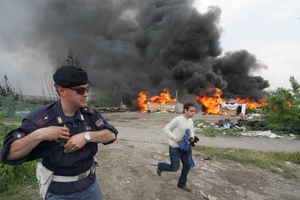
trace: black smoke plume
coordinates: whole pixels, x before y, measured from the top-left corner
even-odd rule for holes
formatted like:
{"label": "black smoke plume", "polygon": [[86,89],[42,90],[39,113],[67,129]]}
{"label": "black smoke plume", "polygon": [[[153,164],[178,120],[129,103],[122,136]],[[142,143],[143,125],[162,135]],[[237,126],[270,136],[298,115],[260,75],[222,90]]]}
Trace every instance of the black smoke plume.
{"label": "black smoke plume", "polygon": [[[121,99],[127,103],[132,103],[138,91],[145,90],[149,92],[157,93],[165,87],[172,91],[179,90],[181,94],[188,93],[200,94],[206,87],[217,87],[223,89],[225,96],[238,96],[254,98],[262,98],[264,89],[268,86],[268,82],[260,77],[250,76],[252,72],[264,66],[257,62],[256,57],[245,51],[232,52],[221,56],[222,51],[220,44],[221,30],[219,26],[219,21],[221,10],[216,7],[212,7],[205,13],[199,13],[193,6],[193,0],[147,0],[143,1],[135,0],[75,0],[69,1],[53,0],[49,1],[31,0],[30,2],[17,4],[11,1],[3,0],[7,4],[11,4],[17,7],[21,6],[31,14],[28,21],[29,27],[17,27],[24,34],[17,34],[19,40],[25,40],[22,44],[29,48],[42,51],[47,55],[55,67],[59,66],[70,50],[88,71],[98,97],[103,101],[119,103]],[[13,46],[17,49],[19,43],[15,42]]]}

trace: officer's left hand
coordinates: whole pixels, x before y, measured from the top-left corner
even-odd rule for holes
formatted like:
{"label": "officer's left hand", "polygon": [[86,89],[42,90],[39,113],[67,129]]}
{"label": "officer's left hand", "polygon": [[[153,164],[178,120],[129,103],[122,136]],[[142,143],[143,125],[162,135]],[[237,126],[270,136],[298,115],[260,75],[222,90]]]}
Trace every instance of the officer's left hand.
{"label": "officer's left hand", "polygon": [[73,136],[67,141],[67,142],[64,146],[65,149],[64,152],[67,153],[73,152],[78,150],[85,146],[87,142],[86,141],[83,134],[77,134]]}

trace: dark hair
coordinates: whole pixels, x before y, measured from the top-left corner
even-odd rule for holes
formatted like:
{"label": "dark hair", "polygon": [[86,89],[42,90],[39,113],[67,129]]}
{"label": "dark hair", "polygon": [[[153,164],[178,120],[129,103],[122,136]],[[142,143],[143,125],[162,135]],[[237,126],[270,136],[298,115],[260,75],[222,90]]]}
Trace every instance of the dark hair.
{"label": "dark hair", "polygon": [[195,104],[191,102],[188,102],[184,104],[183,109],[183,113],[185,110],[189,110],[190,107],[196,107],[196,105]]}

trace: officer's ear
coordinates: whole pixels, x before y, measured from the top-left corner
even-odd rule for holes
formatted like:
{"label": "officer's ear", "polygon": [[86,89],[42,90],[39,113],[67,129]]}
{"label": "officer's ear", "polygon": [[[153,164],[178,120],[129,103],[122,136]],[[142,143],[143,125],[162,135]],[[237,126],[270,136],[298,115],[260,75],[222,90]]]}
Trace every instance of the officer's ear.
{"label": "officer's ear", "polygon": [[56,91],[58,96],[62,96],[63,92],[64,92],[64,88],[58,85],[55,85],[55,89]]}

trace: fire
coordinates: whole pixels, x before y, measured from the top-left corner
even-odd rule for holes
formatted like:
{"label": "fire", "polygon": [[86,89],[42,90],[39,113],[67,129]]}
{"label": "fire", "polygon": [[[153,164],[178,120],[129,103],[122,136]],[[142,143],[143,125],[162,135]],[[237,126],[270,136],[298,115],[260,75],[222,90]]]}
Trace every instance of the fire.
{"label": "fire", "polygon": [[147,104],[147,100],[148,96],[145,92],[142,91],[138,93],[137,104],[140,109],[141,112],[147,112],[148,108]]}
{"label": "fire", "polygon": [[[225,102],[221,96],[222,94],[222,90],[218,88],[207,88],[204,93],[206,94],[200,94],[196,96],[196,100],[204,106],[204,114],[215,114],[219,115],[224,114],[220,109],[220,105],[224,103]],[[249,99],[238,98],[234,100],[239,104],[246,104],[246,107],[249,109],[254,109],[268,105],[266,104],[268,103],[264,101],[256,102]]]}
{"label": "fire", "polygon": [[206,91],[213,94],[209,95],[203,94],[198,94],[200,95],[196,96],[196,100],[200,103],[205,107],[205,109],[204,113],[207,114],[223,114],[220,112],[219,105],[223,103],[225,101],[221,98],[222,92],[222,90],[218,88],[207,88]]}
{"label": "fire", "polygon": [[171,96],[171,95],[167,89],[164,89],[162,93],[161,92],[159,96],[154,96],[150,98],[149,99],[148,95],[144,92],[143,91],[138,93],[137,103],[139,108],[141,112],[147,112],[148,110],[148,103],[161,104],[172,103],[176,103],[176,99],[173,99]]}
{"label": "fire", "polygon": [[246,104],[248,110],[249,109],[257,109],[257,108],[266,106],[268,103],[262,100],[260,102],[256,102],[249,99],[247,99],[237,98],[236,101],[237,103],[242,104]]}
{"label": "fire", "polygon": [[176,103],[176,99],[172,99],[170,94],[168,90],[166,89],[165,88],[161,94],[160,92],[160,96],[155,96],[151,98],[150,98],[149,102],[157,104],[173,103]]}

